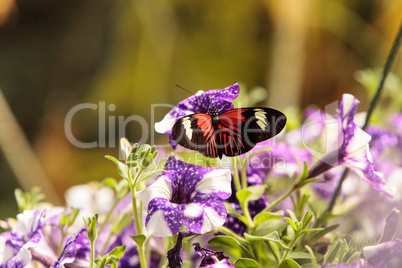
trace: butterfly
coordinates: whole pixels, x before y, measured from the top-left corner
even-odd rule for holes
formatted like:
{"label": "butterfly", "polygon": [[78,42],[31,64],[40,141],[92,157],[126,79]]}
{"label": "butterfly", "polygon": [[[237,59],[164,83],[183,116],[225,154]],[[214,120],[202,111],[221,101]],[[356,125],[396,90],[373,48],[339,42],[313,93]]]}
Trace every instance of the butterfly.
{"label": "butterfly", "polygon": [[282,131],[286,124],[286,116],[281,112],[274,109],[258,107],[256,108],[245,108],[233,109],[219,114],[215,107],[209,108],[209,114],[199,113],[188,115],[181,118],[175,123],[172,129],[172,135],[174,140],[179,144],[186,148],[198,151],[206,157],[214,158],[218,157],[221,159],[223,155],[231,157],[243,154],[251,150],[258,143],[273,137]]}

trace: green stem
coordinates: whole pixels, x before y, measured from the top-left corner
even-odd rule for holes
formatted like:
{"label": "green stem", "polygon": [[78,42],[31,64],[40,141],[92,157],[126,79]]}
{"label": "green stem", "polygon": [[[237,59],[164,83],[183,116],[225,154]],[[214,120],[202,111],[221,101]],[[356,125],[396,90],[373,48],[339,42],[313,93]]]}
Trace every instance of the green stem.
{"label": "green stem", "polygon": [[142,172],[143,172],[143,169],[140,169],[136,175],[135,179],[133,183],[134,187],[136,187],[138,181]]}
{"label": "green stem", "polygon": [[290,245],[288,249],[285,249],[285,252],[281,260],[281,264],[282,262],[282,261],[286,259],[291,251],[292,251],[294,245],[299,237],[298,233],[297,235],[296,233],[295,236]]}
{"label": "green stem", "polygon": [[[394,63],[400,48],[402,41],[402,23],[401,23],[398,34],[396,36],[393,44],[384,66],[382,76],[379,85],[378,85],[376,93],[371,101],[366,117],[365,122],[362,128],[364,131],[367,126],[374,110],[377,105],[381,95],[385,81]],[[348,173],[348,169],[345,169],[340,181],[334,194],[332,197],[331,202],[326,212],[331,212],[342,187],[342,185]]]}
{"label": "green stem", "polygon": [[186,258],[190,263],[191,261],[191,257],[192,249],[191,244],[192,246],[191,241],[191,239],[188,240],[184,242],[183,243],[183,247],[186,253]]}
{"label": "green stem", "polygon": [[[136,175],[136,176],[134,180],[132,178],[131,173],[129,170],[130,186],[131,196],[133,209],[134,215],[134,219],[136,227],[137,234],[142,234],[142,217],[140,220],[140,216],[138,213],[138,208],[135,194],[135,190],[137,182],[143,170],[141,168]],[[142,204],[141,207],[142,209]],[[141,215],[142,216],[142,212]]]}
{"label": "green stem", "polygon": [[144,243],[140,244],[138,244],[138,253],[139,255],[141,268],[147,268],[147,263],[145,257]]}
{"label": "green stem", "polygon": [[142,234],[141,222],[140,221],[138,211],[136,198],[135,193],[135,189],[133,185],[130,186],[131,190],[131,194],[133,210],[134,214],[134,218],[137,234]]}
{"label": "green stem", "polygon": [[[141,234],[143,233],[142,224],[142,212],[140,215],[138,212],[137,199],[136,201],[135,191],[136,185],[142,172],[142,169],[140,169],[136,176],[134,180],[132,180],[131,173],[129,173],[130,183],[130,187],[132,203],[133,208],[134,218],[137,234]],[[146,268],[147,264],[145,256],[144,243],[140,243],[142,244],[137,244],[138,246],[138,253],[139,255],[141,268]],[[140,203],[140,207],[142,210],[142,203]]]}
{"label": "green stem", "polygon": [[93,268],[94,268],[95,251],[94,246],[94,241],[90,241],[91,245],[91,262],[90,267]]}
{"label": "green stem", "polygon": [[223,226],[220,226],[216,228],[216,230],[226,234],[226,235],[230,236],[234,238],[238,241],[242,243],[244,243],[248,244],[248,241],[245,239],[241,237],[229,229]]}
{"label": "green stem", "polygon": [[372,100],[366,116],[365,122],[362,128],[364,130],[367,126],[371,117],[372,114],[380,98],[383,88],[386,79],[394,63],[400,48],[402,41],[402,23],[401,23],[398,34],[397,35],[394,40],[394,42],[391,49],[386,61],[383,71],[382,76],[375,95]]}
{"label": "green stem", "polygon": [[283,194],[283,195],[278,198],[262,211],[260,212],[268,212],[270,211],[276,206],[280,203],[287,197],[291,195],[295,189],[295,186],[294,186],[288,190],[289,191]]}
{"label": "green stem", "polygon": [[235,185],[236,191],[237,192],[239,192],[241,190],[241,186],[239,176],[237,167],[237,163],[236,158],[234,158],[232,159],[233,173],[233,177]]}
{"label": "green stem", "polygon": [[347,176],[349,172],[349,169],[345,169],[340,180],[338,185],[331,199],[330,203],[328,207],[327,212],[332,212],[334,205],[335,207],[336,200],[340,193],[342,186],[343,183]]}
{"label": "green stem", "polygon": [[243,214],[247,220],[247,221],[246,225],[250,228],[254,228],[254,223],[249,212],[248,206],[248,202],[246,200],[244,203],[240,204],[241,206],[241,208],[243,212]]}

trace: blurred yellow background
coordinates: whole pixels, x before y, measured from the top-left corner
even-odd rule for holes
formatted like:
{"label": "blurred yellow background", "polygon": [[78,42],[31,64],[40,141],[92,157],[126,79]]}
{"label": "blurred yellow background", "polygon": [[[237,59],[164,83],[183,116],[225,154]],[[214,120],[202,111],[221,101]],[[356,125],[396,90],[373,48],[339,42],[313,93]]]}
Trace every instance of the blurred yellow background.
{"label": "blurred yellow background", "polygon": [[[355,79],[356,71],[367,68],[382,68],[402,18],[402,0],[316,0],[196,1],[174,0],[168,1],[128,0],[0,0],[0,181],[0,218],[15,215],[17,209],[14,199],[14,189],[19,186],[27,190],[34,185],[42,186],[48,201],[63,205],[63,193],[70,186],[117,175],[114,164],[103,158],[105,154],[118,155],[118,117],[138,116],[145,120],[149,138],[147,142],[167,144],[167,135],[154,134],[152,122],[159,121],[169,109],[166,104],[173,105],[190,95],[173,85],[178,84],[192,91],[224,88],[237,80],[244,90],[260,86],[267,88],[267,100],[259,105],[282,109],[291,105],[302,108],[312,104],[321,107],[340,98],[342,93],[352,93],[362,101],[361,109],[367,107],[368,98],[363,88]],[[73,108],[85,103],[96,105],[96,109],[81,109],[72,118],[72,133],[76,139],[85,142],[99,141],[99,113],[101,105],[105,105],[106,142],[103,148],[77,148],[67,139],[64,126],[67,114]],[[125,134],[131,143],[141,140],[144,124],[135,120],[127,124]],[[393,71],[400,75],[402,71],[400,60]],[[151,109],[156,104],[167,106]],[[114,119],[116,124],[108,128]]]}

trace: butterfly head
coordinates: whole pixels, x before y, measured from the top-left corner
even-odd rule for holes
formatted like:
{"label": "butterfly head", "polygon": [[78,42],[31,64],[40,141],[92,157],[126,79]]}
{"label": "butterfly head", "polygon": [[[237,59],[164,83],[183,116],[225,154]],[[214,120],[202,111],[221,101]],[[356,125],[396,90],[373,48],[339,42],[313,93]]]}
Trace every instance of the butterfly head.
{"label": "butterfly head", "polygon": [[217,110],[214,106],[211,106],[209,109],[209,114],[213,117],[215,117],[219,115],[218,111]]}

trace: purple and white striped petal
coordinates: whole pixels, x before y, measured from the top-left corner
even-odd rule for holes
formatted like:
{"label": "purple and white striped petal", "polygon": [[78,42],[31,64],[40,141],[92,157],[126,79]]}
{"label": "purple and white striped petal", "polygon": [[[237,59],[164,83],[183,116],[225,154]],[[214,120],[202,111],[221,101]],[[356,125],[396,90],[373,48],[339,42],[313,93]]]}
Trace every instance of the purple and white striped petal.
{"label": "purple and white striped petal", "polygon": [[191,231],[195,233],[205,233],[223,224],[226,218],[226,211],[221,199],[226,199],[231,195],[230,180],[231,182],[230,170],[226,169],[208,168],[190,164],[177,160],[171,156],[166,163],[165,168],[166,172],[157,179],[156,182],[144,190],[138,193],[138,197],[142,200],[148,212],[145,223],[150,234],[159,237],[164,237],[171,236],[178,232],[183,223]]}

